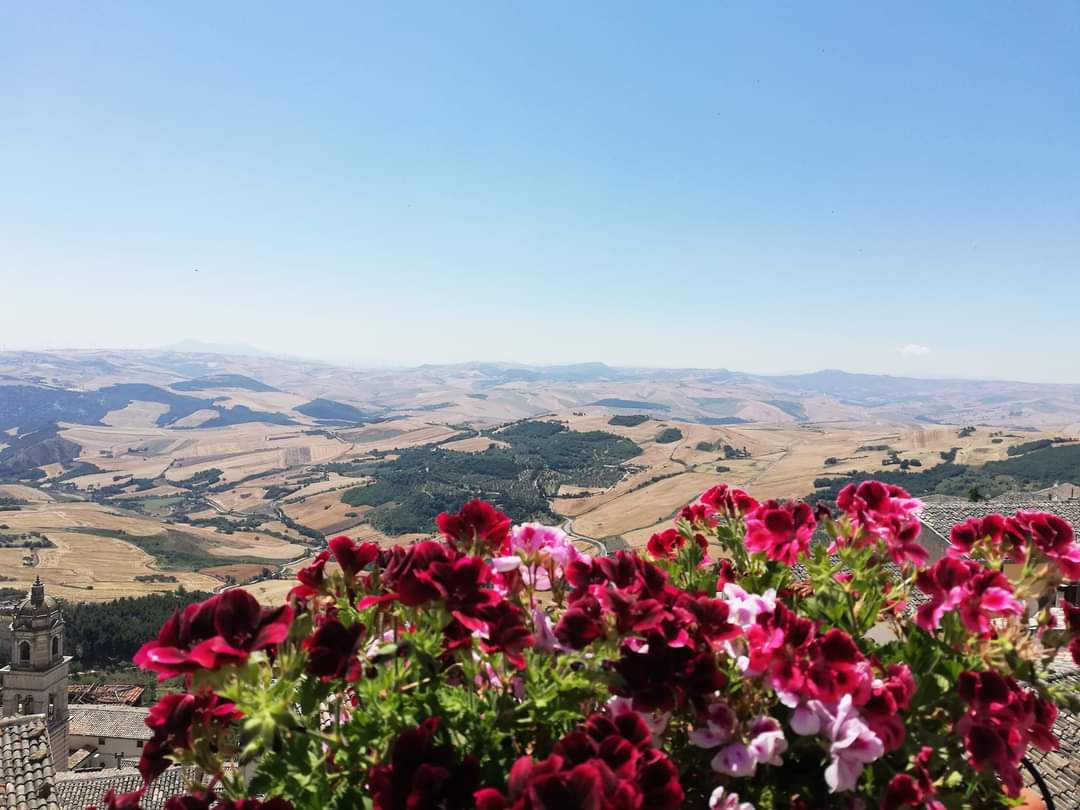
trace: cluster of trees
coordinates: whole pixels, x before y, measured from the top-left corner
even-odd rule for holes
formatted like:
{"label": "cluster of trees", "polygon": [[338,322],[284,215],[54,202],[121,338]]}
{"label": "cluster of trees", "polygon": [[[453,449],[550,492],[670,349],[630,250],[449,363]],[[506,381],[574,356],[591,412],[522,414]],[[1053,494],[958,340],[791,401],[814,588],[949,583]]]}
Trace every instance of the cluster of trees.
{"label": "cluster of trees", "polygon": [[632,415],[614,415],[608,420],[608,424],[613,426],[634,427],[647,421],[652,417],[642,414],[634,414]]}
{"label": "cluster of trees", "polygon": [[174,592],[124,598],[102,603],[62,603],[65,622],[65,653],[74,656],[74,664],[80,669],[98,669],[129,666],[133,655],[143,643],[155,637],[162,624],[176,611],[194,602],[201,601],[209,597],[208,593],[190,592],[181,587]]}
{"label": "cluster of trees", "polygon": [[346,490],[341,499],[350,506],[373,506],[366,519],[376,528],[388,534],[430,531],[439,512],[457,510],[468,498],[483,497],[517,519],[552,520],[548,500],[562,483],[583,486],[609,486],[622,476],[621,463],[641,453],[639,447],[627,439],[600,431],[574,432],[557,422],[523,421],[498,431],[495,436],[510,447],[492,446],[479,453],[462,453],[431,446],[403,449],[394,460],[352,464],[349,474],[373,477],[371,484]]}
{"label": "cluster of trees", "polygon": [[672,427],[666,427],[657,434],[655,441],[661,444],[672,443],[681,440],[683,437],[683,433],[678,428]]}
{"label": "cluster of trees", "polygon": [[971,498],[973,490],[981,498],[991,498],[1008,491],[1039,489],[1063,481],[1080,481],[1080,445],[1070,445],[1061,447],[1046,447],[998,461],[991,461],[981,465],[956,464],[951,458],[939,465],[916,472],[882,471],[874,474],[858,473],[841,477],[816,479],[814,483],[818,490],[812,495],[813,500],[834,501],[842,487],[871,477],[902,486],[914,495],[921,497],[934,494]]}

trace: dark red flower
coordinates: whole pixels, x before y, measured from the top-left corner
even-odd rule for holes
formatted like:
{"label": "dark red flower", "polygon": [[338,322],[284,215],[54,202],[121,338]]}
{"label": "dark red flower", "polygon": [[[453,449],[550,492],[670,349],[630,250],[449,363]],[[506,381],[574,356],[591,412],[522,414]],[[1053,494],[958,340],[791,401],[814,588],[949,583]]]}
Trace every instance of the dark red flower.
{"label": "dark red flower", "polygon": [[1006,533],[1012,538],[1023,537],[1029,539],[1032,546],[1054,562],[1066,579],[1070,581],[1080,579],[1080,544],[1076,543],[1072,527],[1069,522],[1054,514],[1035,512],[1019,512],[1006,522]]}
{"label": "dark red flower", "polygon": [[429,580],[428,571],[433,564],[451,561],[456,558],[456,551],[436,541],[424,541],[403,549],[399,546],[393,549],[393,553],[383,572],[383,579],[395,590],[397,598],[406,606],[417,607],[439,598],[440,594],[439,589]]}
{"label": "dark red flower", "polygon": [[372,767],[369,774],[369,780],[374,810],[462,810],[473,807],[473,793],[479,788],[479,765],[474,756],[461,759],[451,745],[438,742],[436,737],[441,726],[441,718],[433,716],[416,727],[402,731],[393,742],[386,762]]}
{"label": "dark red flower", "polygon": [[1066,627],[1073,636],[1069,646],[1074,662],[1080,667],[1080,607],[1066,601],[1062,603],[1065,616],[1065,621]]}
{"label": "dark red flower", "polygon": [[574,601],[563,614],[555,628],[555,634],[560,643],[572,649],[581,650],[604,634],[603,611],[600,602],[591,594]]}
{"label": "dark red flower", "polygon": [[289,596],[302,600],[321,593],[325,582],[325,566],[329,558],[329,551],[324,549],[317,554],[311,564],[297,571],[297,579],[300,584],[296,586],[289,592]]}
{"label": "dark red flower", "polygon": [[437,527],[448,540],[462,551],[492,555],[499,552],[508,536],[511,525],[511,519],[497,510],[490,504],[477,498],[467,502],[457,514],[441,513],[436,519]]}
{"label": "dark red flower", "polygon": [[358,652],[364,637],[365,626],[359,622],[355,622],[346,628],[336,617],[322,623],[309,638],[304,641],[303,646],[308,654],[308,672],[325,680],[343,678],[349,682],[357,680],[362,673],[363,666],[358,656]]}
{"label": "dark red flower", "polygon": [[745,517],[746,528],[745,545],[752,552],[763,552],[772,560],[789,565],[794,565],[799,556],[808,552],[811,537],[816,527],[816,521],[810,507],[804,503],[788,502],[782,505],[774,499],[760,505]]}
{"label": "dark red flower", "polygon": [[379,547],[373,543],[356,544],[352,539],[345,536],[338,536],[331,539],[328,544],[330,550],[344,573],[346,580],[351,580],[360,572],[377,559],[379,552]]}
{"label": "dark red flower", "polygon": [[438,597],[442,599],[450,613],[470,630],[485,630],[485,611],[503,600],[491,586],[492,569],[481,557],[462,557],[451,561],[432,561],[425,570],[416,572],[415,578],[434,589]]}
{"label": "dark red flower", "polygon": [[1008,795],[1017,796],[1023,783],[1018,767],[1029,745],[1048,751],[1056,749],[1059,744],[1051,726],[1058,715],[1056,706],[1015,680],[991,670],[982,672],[963,672],[957,680],[957,693],[968,705],[968,711],[955,725],[954,732],[962,737],[972,766],[980,770],[993,771],[1004,782]]}
{"label": "dark red flower", "polygon": [[164,806],[164,810],[208,810],[218,799],[217,795],[210,791],[203,791],[195,794],[175,795],[167,799]]}
{"label": "dark red flower", "polygon": [[[950,546],[947,551],[949,556],[954,557],[970,556],[973,549],[980,543],[985,543],[990,549],[997,549],[1001,547],[1005,538],[1006,518],[999,514],[992,514],[982,517],[973,517],[953,527],[950,533]],[[1021,561],[1023,558],[1023,546],[1017,549]]]}
{"label": "dark red flower", "polygon": [[522,652],[527,648],[533,646],[535,640],[525,623],[520,607],[504,601],[485,611],[484,617],[487,625],[486,638],[481,638],[480,645],[487,652],[501,652],[512,665],[518,669],[524,669],[526,665]]}
{"label": "dark red flower", "polygon": [[592,715],[582,729],[570,732],[557,743],[553,753],[544,760],[534,761],[528,757],[517,759],[509,774],[507,795],[490,788],[477,791],[475,797],[477,810],[653,810],[674,810],[682,806],[684,795],[675,766],[662,752],[652,747],[647,727],[635,713],[629,712],[613,718],[603,715]]}
{"label": "dark red flower", "polygon": [[152,738],[144,744],[139,764],[139,770],[146,782],[150,782],[164,771],[171,763],[167,757],[178,749],[185,749],[191,746],[193,734],[203,734],[209,730],[220,731],[242,718],[242,714],[233,703],[209,692],[189,693],[165,694],[147,713],[146,724],[153,732]]}
{"label": "dark red flower", "polygon": [[896,774],[888,784],[881,805],[882,810],[899,810],[906,807],[918,808],[923,802],[924,796],[914,777],[908,774]]}
{"label": "dark red flower", "polygon": [[227,665],[244,663],[251,652],[272,648],[286,638],[293,616],[292,607],[284,606],[272,610],[261,608],[253,596],[242,589],[231,589],[202,602],[191,605],[171,617],[160,630],[158,638],[143,645],[132,660],[141,668],[156,671],[160,680],[205,669],[213,670]]}

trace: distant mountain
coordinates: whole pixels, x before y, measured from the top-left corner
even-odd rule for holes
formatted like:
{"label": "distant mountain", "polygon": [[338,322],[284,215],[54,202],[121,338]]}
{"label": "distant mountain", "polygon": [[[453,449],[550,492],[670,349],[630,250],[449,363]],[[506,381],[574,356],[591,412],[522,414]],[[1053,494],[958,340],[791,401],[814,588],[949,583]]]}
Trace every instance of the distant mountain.
{"label": "distant mountain", "polygon": [[246,344],[226,344],[202,341],[191,339],[185,339],[178,342],[160,347],[160,351],[200,354],[216,354],[255,357],[271,357],[271,353]]}

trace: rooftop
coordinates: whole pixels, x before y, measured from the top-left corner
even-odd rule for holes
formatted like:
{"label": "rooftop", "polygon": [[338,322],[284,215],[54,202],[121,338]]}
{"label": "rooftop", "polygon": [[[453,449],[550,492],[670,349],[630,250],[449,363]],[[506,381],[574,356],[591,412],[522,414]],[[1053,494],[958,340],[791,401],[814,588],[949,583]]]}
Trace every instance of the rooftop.
{"label": "rooftop", "polygon": [[0,719],[0,808],[7,810],[56,810],[60,807],[55,792],[55,775],[50,749],[50,739],[43,715],[29,715]]}
{"label": "rooftop", "polygon": [[[1080,810],[1080,714],[1061,709],[1054,725],[1054,731],[1060,742],[1059,750],[1047,753],[1034,749],[1029,749],[1028,758],[1039,772],[1053,794],[1055,807],[1059,810]],[[1074,668],[1070,671],[1051,676],[1051,681],[1059,685],[1067,685],[1080,690],[1080,669]],[[1025,773],[1028,784],[1034,786],[1034,780]]]}
{"label": "rooftop", "polygon": [[[1020,511],[1048,512],[1059,516],[1068,521],[1075,527],[1080,529],[1080,500],[1063,501],[1059,500],[994,500],[973,502],[965,499],[955,498],[926,498],[924,502],[921,518],[924,525],[934,533],[947,540],[951,529],[955,525],[973,517],[983,517],[989,514],[998,513],[1008,515]],[[927,539],[924,534],[923,543]]]}
{"label": "rooftop", "polygon": [[147,708],[122,705],[90,704],[75,704],[69,706],[70,721],[69,730],[70,735],[138,740],[148,740],[153,735],[145,723],[148,712]]}
{"label": "rooftop", "polygon": [[83,704],[87,703],[134,706],[140,703],[145,687],[134,684],[124,684],[116,683],[96,684],[68,684],[68,696],[69,704]]}
{"label": "rooftop", "polygon": [[[136,767],[119,768],[85,772],[64,772],[57,777],[56,788],[59,804],[52,806],[68,810],[84,810],[87,806],[100,805],[102,797],[108,790],[113,789],[119,794],[140,789],[144,782]],[[144,810],[162,810],[168,797],[185,792],[188,783],[200,779],[200,770],[195,767],[170,767],[151,784],[138,806]]]}

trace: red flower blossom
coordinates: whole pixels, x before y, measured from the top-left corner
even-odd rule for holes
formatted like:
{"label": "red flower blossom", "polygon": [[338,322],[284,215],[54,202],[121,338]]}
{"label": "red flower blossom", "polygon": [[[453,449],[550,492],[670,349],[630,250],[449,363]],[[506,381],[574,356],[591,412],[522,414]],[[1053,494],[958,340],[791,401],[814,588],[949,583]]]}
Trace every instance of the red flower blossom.
{"label": "red flower blossom", "polygon": [[1038,550],[1055,563],[1065,578],[1069,580],[1080,579],[1080,544],[1076,543],[1073,530],[1070,523],[1056,515],[1036,512],[1019,512],[1007,521],[1006,531],[1011,538],[1029,538],[1032,547]]}
{"label": "red flower blossom", "polygon": [[1053,703],[1042,698],[1010,677],[1006,678],[995,671],[961,673],[957,683],[957,693],[968,705],[968,712],[956,723],[955,732],[963,737],[972,767],[995,772],[1005,785],[1008,796],[1017,796],[1023,784],[1018,766],[1029,744],[1049,752],[1059,745],[1051,727],[1057,716],[1057,708]]}
{"label": "red flower blossom", "polygon": [[560,643],[575,650],[582,649],[604,634],[602,607],[599,601],[593,595],[587,595],[574,601],[563,614],[555,628],[555,634]]}
{"label": "red flower blossom", "polygon": [[362,663],[357,654],[364,637],[365,626],[358,621],[347,627],[334,617],[323,622],[302,645],[308,654],[308,672],[325,680],[343,678],[349,682],[357,680],[362,672]]}
{"label": "red flower blossom", "polygon": [[383,572],[383,578],[396,592],[384,597],[369,597],[361,601],[360,608],[388,599],[398,599],[406,606],[415,607],[423,605],[438,598],[439,591],[426,575],[430,566],[437,562],[445,562],[455,559],[456,551],[436,541],[424,541],[405,548],[395,546]]}
{"label": "red flower blossom", "polygon": [[[980,543],[995,551],[1007,546],[1012,550],[1011,559],[1022,563],[1025,555],[1024,538],[1019,538],[1014,535],[1006,535],[1006,518],[999,514],[991,514],[980,518],[974,517],[954,526],[950,533],[950,546],[947,551],[948,556],[958,558],[971,555],[973,549]],[[1007,537],[1010,542],[1005,542]]]}
{"label": "red flower blossom", "polygon": [[434,717],[426,720],[416,727],[402,731],[392,743],[387,761],[371,768],[369,778],[374,810],[462,810],[473,807],[473,794],[479,786],[479,765],[472,755],[461,759],[451,745],[437,742],[436,737],[442,723],[441,717]]}
{"label": "red flower blossom", "polygon": [[812,510],[807,504],[788,502],[782,505],[772,499],[760,505],[745,517],[746,528],[745,545],[752,552],[765,552],[769,559],[793,566],[800,554],[807,553],[816,522]]}
{"label": "red flower blossom", "polygon": [[[845,512],[856,534],[851,540],[858,546],[876,541],[883,542],[891,558],[898,564],[909,562],[919,565],[925,564],[929,557],[928,551],[916,541],[921,531],[918,514],[922,506],[920,501],[912,497],[901,487],[872,480],[845,486],[838,495],[836,503],[838,508]],[[838,539],[830,551],[834,550],[844,540]]]}
{"label": "red flower blossom", "polygon": [[717,525],[716,511],[718,511],[708,504],[700,502],[698,503],[684,506],[679,515],[679,519],[686,520],[694,527],[708,528]]}
{"label": "red flower blossom", "polygon": [[325,582],[325,566],[329,558],[329,551],[324,549],[317,554],[311,564],[297,571],[297,579],[300,584],[296,586],[289,592],[289,596],[302,600],[321,593]]}
{"label": "red flower blossom", "polygon": [[631,714],[611,719],[600,714],[590,717],[584,728],[566,735],[556,746],[553,754],[538,763],[525,756],[515,762],[508,779],[508,796],[491,787],[475,792],[476,810],[544,810],[550,808],[561,810],[674,810],[682,805],[684,796],[674,764],[660,751],[652,747],[647,727]]}
{"label": "red flower blossom", "polygon": [[685,543],[685,539],[675,528],[670,528],[661,532],[652,534],[646,546],[647,550],[655,559],[673,559],[678,551]]}
{"label": "red flower blossom", "polygon": [[1064,611],[1066,627],[1072,635],[1072,639],[1070,643],[1069,648],[1075,663],[1080,667],[1080,607],[1065,601],[1062,606]]}
{"label": "red flower blossom", "polygon": [[518,669],[524,669],[526,665],[522,652],[527,648],[533,646],[535,640],[525,624],[520,607],[504,601],[485,611],[486,631],[486,638],[481,638],[480,645],[487,652],[501,652],[512,665]]}
{"label": "red flower blossom", "polygon": [[158,638],[143,645],[133,659],[138,666],[158,673],[159,681],[204,669],[213,670],[227,665],[244,663],[251,652],[272,648],[286,638],[294,613],[288,605],[271,610],[261,608],[253,595],[239,589],[231,589],[202,602],[190,605],[167,620],[159,632]]}
{"label": "red flower blossom", "polygon": [[919,572],[916,578],[916,586],[931,597],[930,601],[920,606],[916,614],[916,623],[928,632],[935,630],[946,613],[958,609],[960,617],[969,631],[982,635],[989,633],[991,614],[1023,614],[1025,608],[1013,595],[1011,583],[1001,572],[991,570],[972,560],[960,560],[946,556],[930,568]]}
{"label": "red flower blossom", "polygon": [[154,734],[145,744],[139,762],[139,770],[145,781],[150,782],[163,772],[172,763],[166,758],[176,750],[190,748],[193,733],[204,732],[211,729],[222,730],[233,722],[242,718],[242,714],[232,702],[223,699],[213,693],[201,692],[197,694],[188,693],[166,694],[148,712],[145,722]]}
{"label": "red flower blossom", "polygon": [[511,524],[510,518],[497,510],[490,504],[477,498],[467,502],[457,514],[441,513],[436,520],[438,528],[446,538],[450,542],[462,551],[492,555],[498,553],[509,535]]}
{"label": "red flower blossom", "polygon": [[730,488],[725,483],[711,488],[700,496],[699,501],[717,512],[722,513],[730,517],[742,516],[756,509],[759,505],[757,501],[741,489]]}
{"label": "red flower blossom", "polygon": [[351,580],[361,571],[378,558],[380,548],[374,543],[357,544],[346,536],[338,536],[331,539],[328,544],[330,550],[344,573],[346,580]]}

